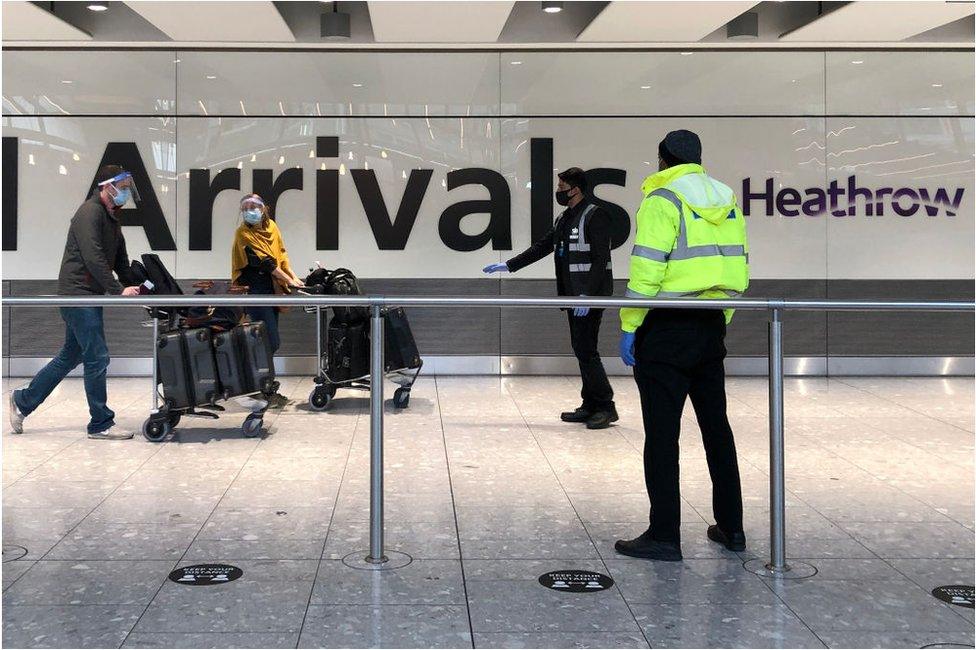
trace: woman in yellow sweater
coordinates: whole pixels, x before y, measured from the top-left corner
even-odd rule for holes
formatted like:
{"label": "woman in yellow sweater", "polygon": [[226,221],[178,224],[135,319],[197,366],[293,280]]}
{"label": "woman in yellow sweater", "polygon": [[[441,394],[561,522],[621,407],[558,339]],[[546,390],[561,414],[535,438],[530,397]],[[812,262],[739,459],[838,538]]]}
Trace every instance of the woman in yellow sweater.
{"label": "woman in yellow sweater", "polygon": [[[278,225],[270,217],[270,211],[258,194],[248,194],[242,200],[240,206],[241,223],[236,230],[231,254],[232,262],[232,283],[249,287],[249,294],[264,294],[268,295],[290,293],[292,289],[302,288],[305,284],[293,273]],[[268,329],[272,353],[276,352],[280,345],[278,322],[280,307],[250,306],[245,311],[252,321],[264,321]]]}

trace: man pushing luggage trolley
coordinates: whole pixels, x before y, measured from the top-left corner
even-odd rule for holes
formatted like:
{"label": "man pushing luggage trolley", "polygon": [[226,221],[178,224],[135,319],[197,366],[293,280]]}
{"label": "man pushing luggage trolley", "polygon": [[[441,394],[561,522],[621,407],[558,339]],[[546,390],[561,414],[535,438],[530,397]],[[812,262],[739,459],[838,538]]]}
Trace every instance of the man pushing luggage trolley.
{"label": "man pushing luggage trolley", "polygon": [[[140,198],[132,175],[117,165],[108,164],[101,167],[96,176],[96,185],[88,199],[78,209],[70,222],[59,275],[57,295],[87,295],[120,294],[126,296],[139,296],[139,286],[123,286],[119,280],[128,280],[129,262],[118,213],[128,203],[136,204]],[[121,431],[114,423],[115,414],[107,405],[107,369],[110,359],[104,331],[103,307],[60,307],[60,314],[66,326],[65,342],[57,355],[35,376],[27,387],[11,391],[9,402],[8,422],[13,433],[22,434],[24,419],[38,408],[68,374],[80,364],[84,364],[84,383],[90,414],[87,432],[90,439],[120,440],[133,438],[133,432]]]}

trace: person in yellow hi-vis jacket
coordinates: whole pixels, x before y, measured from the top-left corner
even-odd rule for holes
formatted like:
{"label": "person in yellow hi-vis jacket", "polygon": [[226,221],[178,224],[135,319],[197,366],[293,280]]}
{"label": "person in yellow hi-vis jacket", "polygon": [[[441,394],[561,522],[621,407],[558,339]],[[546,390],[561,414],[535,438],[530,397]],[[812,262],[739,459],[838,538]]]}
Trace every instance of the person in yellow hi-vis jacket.
{"label": "person in yellow hi-vis jacket", "polygon": [[[732,310],[621,308],[622,331],[620,357],[633,368],[640,395],[645,434],[644,471],[651,506],[649,529],[634,540],[617,540],[615,548],[620,554],[655,560],[680,561],[679,438],[681,416],[686,397],[690,397],[700,427],[713,487],[713,508],[716,524],[707,529],[708,538],[734,551],[745,550],[740,479],[733,435],[727,416],[724,369],[726,324],[732,319]],[[724,298],[740,296],[748,286],[748,250],[745,221],[731,188],[707,175],[701,164],[701,142],[697,135],[684,129],[668,133],[659,146],[659,171],[645,179],[642,186],[643,200],[638,211],[635,244],[632,251],[627,296],[635,298],[669,297]]]}

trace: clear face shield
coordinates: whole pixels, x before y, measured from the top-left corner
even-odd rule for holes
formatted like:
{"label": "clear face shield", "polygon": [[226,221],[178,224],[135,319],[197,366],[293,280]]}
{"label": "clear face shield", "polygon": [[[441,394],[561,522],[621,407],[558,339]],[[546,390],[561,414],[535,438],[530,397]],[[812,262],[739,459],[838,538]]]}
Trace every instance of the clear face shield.
{"label": "clear face shield", "polygon": [[246,223],[253,226],[261,223],[263,219],[263,213],[264,203],[259,197],[253,196],[247,196],[241,202],[240,209],[242,220]]}
{"label": "clear face shield", "polygon": [[120,208],[130,203],[133,208],[141,201],[141,197],[139,193],[131,173],[127,172],[122,172],[116,176],[99,184],[99,188],[103,189],[107,188],[108,193],[115,205]]}

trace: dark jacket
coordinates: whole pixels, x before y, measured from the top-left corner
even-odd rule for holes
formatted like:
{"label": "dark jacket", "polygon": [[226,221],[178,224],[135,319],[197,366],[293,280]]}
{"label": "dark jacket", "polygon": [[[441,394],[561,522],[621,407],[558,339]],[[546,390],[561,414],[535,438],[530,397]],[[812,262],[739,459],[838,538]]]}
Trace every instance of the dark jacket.
{"label": "dark jacket", "polygon": [[275,293],[273,276],[272,274],[277,267],[274,258],[259,257],[250,246],[245,246],[245,252],[248,263],[238,278],[237,283],[248,287],[248,293],[269,295]]}
{"label": "dark jacket", "polygon": [[[610,219],[605,210],[597,206],[586,216],[583,228],[585,241],[588,245],[588,251],[576,251],[579,234],[574,228],[590,203],[588,199],[583,199],[579,204],[561,213],[550,230],[525,251],[507,261],[508,271],[515,272],[539,260],[555,251],[555,266],[558,295],[580,296],[609,296],[613,294],[613,280],[610,265],[611,240],[610,235]],[[578,268],[580,263],[590,265],[586,272],[571,272],[571,266]]]}
{"label": "dark jacket", "polygon": [[103,205],[98,193],[94,192],[91,197],[80,206],[71,220],[67,237],[58,280],[58,295],[120,294],[124,287],[113,275],[113,270],[121,278],[128,277],[130,265],[120,223]]}

